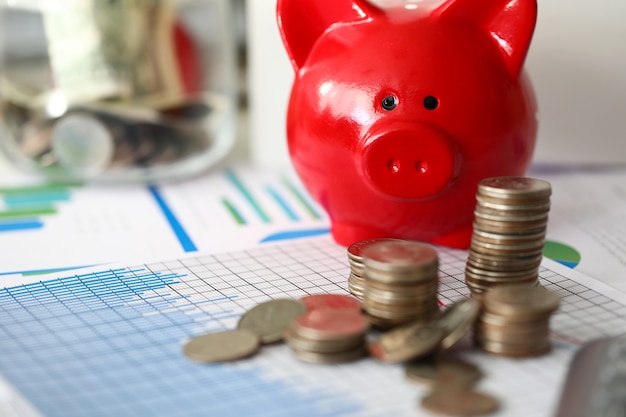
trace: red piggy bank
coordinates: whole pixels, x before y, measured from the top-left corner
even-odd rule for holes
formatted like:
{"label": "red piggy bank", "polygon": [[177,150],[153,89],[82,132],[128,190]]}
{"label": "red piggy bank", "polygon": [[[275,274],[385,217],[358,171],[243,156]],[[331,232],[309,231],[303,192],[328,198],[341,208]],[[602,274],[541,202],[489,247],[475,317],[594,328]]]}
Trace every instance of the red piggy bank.
{"label": "red piggy bank", "polygon": [[294,167],[310,193],[328,212],[334,239],[345,246],[369,238],[388,237],[425,241],[452,247],[467,248],[470,243],[477,185],[482,178],[505,175],[524,175],[531,160],[537,131],[536,103],[531,86],[522,68],[536,26],[536,0],[447,0],[432,7],[432,2],[405,1],[398,7],[382,10],[364,0],[279,0],[277,10],[281,35],[296,73],[289,104],[287,122],[288,147]]}

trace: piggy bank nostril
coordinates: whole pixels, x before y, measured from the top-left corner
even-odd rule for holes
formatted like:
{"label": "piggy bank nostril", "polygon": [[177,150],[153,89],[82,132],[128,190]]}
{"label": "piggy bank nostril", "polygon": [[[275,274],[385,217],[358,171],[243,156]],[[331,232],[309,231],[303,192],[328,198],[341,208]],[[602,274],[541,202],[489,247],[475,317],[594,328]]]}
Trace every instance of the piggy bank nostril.
{"label": "piggy bank nostril", "polygon": [[422,160],[418,160],[415,165],[415,170],[420,174],[424,174],[428,172],[428,164],[427,162]]}
{"label": "piggy bank nostril", "polygon": [[[405,127],[384,131],[377,135],[370,135],[362,142],[364,146],[360,150],[359,169],[370,186],[389,197],[416,199],[434,196],[443,190],[451,183],[456,166],[455,152],[449,142],[448,138],[438,132],[418,124],[412,124]],[[420,141],[407,141],[407,137],[412,138],[420,138]]]}
{"label": "piggy bank nostril", "polygon": [[395,158],[392,158],[387,161],[387,168],[391,173],[395,173],[399,172],[400,168],[400,162],[399,160]]}

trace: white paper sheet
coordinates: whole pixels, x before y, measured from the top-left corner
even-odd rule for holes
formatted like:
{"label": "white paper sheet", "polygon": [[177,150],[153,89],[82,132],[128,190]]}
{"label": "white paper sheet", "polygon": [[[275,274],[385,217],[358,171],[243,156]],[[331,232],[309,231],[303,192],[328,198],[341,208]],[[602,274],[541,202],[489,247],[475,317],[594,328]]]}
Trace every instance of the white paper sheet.
{"label": "white paper sheet", "polygon": [[[242,251],[206,255],[190,254],[176,260],[144,264],[126,264],[63,276],[55,275],[40,283],[33,277],[21,277],[24,281],[0,292],[0,373],[46,417],[95,415],[206,416],[399,416],[432,415],[419,407],[419,400],[428,390],[405,380],[401,365],[382,364],[372,359],[336,366],[299,363],[285,345],[267,346],[251,359],[229,364],[205,366],[192,363],[181,354],[182,344],[191,337],[207,332],[235,328],[240,315],[255,304],[272,298],[289,297],[295,298],[314,293],[347,293],[348,261],[344,248],[337,246],[328,236],[268,244]],[[569,360],[582,344],[594,338],[626,332],[626,297],[603,284],[575,271],[547,261],[539,272],[543,286],[563,296],[560,310],[551,320],[553,351],[538,358],[516,359],[490,356],[473,348],[468,339],[455,348],[456,353],[480,366],[487,375],[476,388],[496,396],[503,404],[496,416],[550,417],[557,403]],[[467,252],[438,248],[440,259],[440,302],[447,306],[469,295],[463,280]]]}
{"label": "white paper sheet", "polygon": [[529,175],[548,180],[552,185],[553,191],[547,239],[565,244],[580,253],[580,259],[576,269],[599,280],[621,291],[626,293],[626,167],[594,166],[568,166],[548,165],[536,167]]}

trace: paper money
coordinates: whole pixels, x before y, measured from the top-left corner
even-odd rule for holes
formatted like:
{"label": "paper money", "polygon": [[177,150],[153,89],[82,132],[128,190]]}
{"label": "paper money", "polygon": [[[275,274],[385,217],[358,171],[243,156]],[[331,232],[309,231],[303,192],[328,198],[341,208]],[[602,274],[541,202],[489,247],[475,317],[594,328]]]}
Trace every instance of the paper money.
{"label": "paper money", "polygon": [[69,102],[83,102],[113,98],[127,100],[154,108],[171,106],[181,101],[182,89],[173,42],[174,20],[174,5],[172,0],[67,0],[62,3],[62,7],[46,8],[43,14],[44,25],[48,43],[54,87],[61,91]]}

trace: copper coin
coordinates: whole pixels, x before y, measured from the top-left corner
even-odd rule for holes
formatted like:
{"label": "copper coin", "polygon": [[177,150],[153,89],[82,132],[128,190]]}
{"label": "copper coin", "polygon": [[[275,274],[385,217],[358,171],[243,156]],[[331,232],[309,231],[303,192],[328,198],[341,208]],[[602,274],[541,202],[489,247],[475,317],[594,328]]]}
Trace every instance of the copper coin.
{"label": "copper coin", "polygon": [[438,324],[443,328],[446,333],[445,337],[441,342],[441,349],[448,349],[458,342],[468,330],[472,327],[479,315],[481,308],[481,304],[475,299],[469,298],[465,300],[455,303],[442,313],[438,319]]}
{"label": "copper coin", "polygon": [[439,346],[441,341],[446,335],[444,330],[435,324],[429,323],[413,323],[394,329],[384,334],[376,341],[370,345],[370,353],[376,358],[385,362],[402,362],[425,356],[436,350]]}
{"label": "copper coin", "polygon": [[423,269],[429,271],[438,264],[438,255],[435,249],[431,246],[421,242],[393,240],[391,241],[384,241],[375,243],[367,247],[363,252],[366,275],[369,268],[379,271],[392,271],[396,272],[407,271],[419,271]]}
{"label": "copper coin", "polygon": [[496,411],[499,407],[499,403],[494,397],[468,389],[456,390],[435,390],[421,399],[421,405],[428,410],[440,414],[459,416],[474,416],[492,413]]}
{"label": "copper coin", "polygon": [[543,180],[533,178],[518,176],[501,176],[497,177],[486,178],[480,181],[478,187],[478,193],[485,196],[500,198],[519,198],[529,199],[546,198],[551,195],[551,184]]}
{"label": "copper coin", "polygon": [[347,248],[348,257],[358,263],[363,263],[363,251],[368,247],[374,244],[379,242],[392,241],[400,241],[400,239],[386,238],[378,238],[374,239],[363,240],[352,244]]}
{"label": "copper coin", "polygon": [[318,309],[306,313],[297,318],[292,325],[292,329],[301,336],[311,339],[331,340],[338,339],[342,339],[353,336],[363,334],[368,330],[369,324],[365,316],[354,310],[350,309]]}
{"label": "copper coin", "polygon": [[358,360],[367,356],[367,349],[363,346],[356,347],[358,348],[345,351],[326,353],[322,353],[296,349],[292,349],[292,352],[296,358],[304,362],[319,364],[335,364],[351,362]]}
{"label": "copper coin", "polygon": [[328,308],[333,309],[346,309],[360,312],[362,307],[359,300],[351,296],[339,294],[317,294],[303,297],[299,300],[306,305],[308,311],[311,311]]}
{"label": "copper coin", "polygon": [[439,356],[433,359],[410,363],[406,368],[405,374],[409,380],[420,383],[426,384],[432,388],[438,385],[451,385],[459,387],[468,387],[472,385],[483,377],[482,371],[473,364],[456,357]]}
{"label": "copper coin", "polygon": [[505,316],[519,316],[525,313],[532,314],[549,314],[557,310],[560,302],[561,297],[557,294],[541,287],[537,287],[522,285],[506,286],[493,288],[485,295],[484,302],[484,307],[486,311]]}

